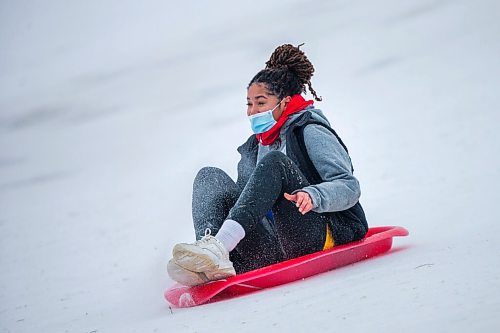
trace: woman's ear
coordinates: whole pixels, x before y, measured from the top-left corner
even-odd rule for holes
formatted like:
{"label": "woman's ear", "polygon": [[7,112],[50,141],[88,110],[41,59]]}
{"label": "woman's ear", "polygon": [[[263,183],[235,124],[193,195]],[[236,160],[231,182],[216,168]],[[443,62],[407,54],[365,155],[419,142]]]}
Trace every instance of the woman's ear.
{"label": "woman's ear", "polygon": [[286,96],[284,99],[283,97],[282,104],[280,107],[282,108],[283,111],[287,106],[288,104],[291,100],[292,99],[291,96]]}

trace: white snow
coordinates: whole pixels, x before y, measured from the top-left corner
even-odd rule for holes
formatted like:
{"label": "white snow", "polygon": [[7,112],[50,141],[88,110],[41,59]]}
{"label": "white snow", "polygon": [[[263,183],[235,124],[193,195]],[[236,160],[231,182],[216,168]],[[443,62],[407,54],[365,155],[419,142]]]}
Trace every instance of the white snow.
{"label": "white snow", "polygon": [[[500,44],[500,3],[493,0],[466,1],[394,0],[372,1],[252,1],[244,4],[227,0],[205,2],[141,1],[12,1],[0,2],[0,332],[254,332],[258,331],[411,332],[491,332],[500,327],[499,196]],[[219,166],[235,177],[238,158],[236,147],[251,134],[245,114],[246,85],[278,44],[301,44],[317,69],[312,84],[325,101],[316,104],[325,112],[349,148],[362,189],[362,202],[371,225],[401,225],[409,229],[411,236],[396,240],[394,253],[294,283],[228,301],[187,309],[169,309],[162,292],[172,284],[166,274],[166,265],[173,244],[194,239],[190,213],[192,180],[200,166]]]}

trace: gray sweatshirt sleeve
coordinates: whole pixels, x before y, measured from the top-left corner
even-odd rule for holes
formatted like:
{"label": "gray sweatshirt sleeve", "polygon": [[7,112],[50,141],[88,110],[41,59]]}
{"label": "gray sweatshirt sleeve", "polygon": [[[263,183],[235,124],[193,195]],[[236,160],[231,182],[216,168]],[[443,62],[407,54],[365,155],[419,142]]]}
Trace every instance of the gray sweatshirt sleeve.
{"label": "gray sweatshirt sleeve", "polygon": [[360,195],[360,188],[358,180],[353,175],[351,169],[351,161],[347,153],[341,145],[333,133],[324,127],[319,125],[312,124],[304,128],[304,138],[306,147],[310,158],[324,182],[301,189],[310,195],[313,203],[313,211],[319,213],[340,211],[345,210],[353,206],[358,202]]}

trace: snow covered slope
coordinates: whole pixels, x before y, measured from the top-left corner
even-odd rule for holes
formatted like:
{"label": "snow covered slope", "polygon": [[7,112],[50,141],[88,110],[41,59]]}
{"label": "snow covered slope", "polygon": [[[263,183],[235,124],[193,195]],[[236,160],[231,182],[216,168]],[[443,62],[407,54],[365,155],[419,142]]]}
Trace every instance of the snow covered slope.
{"label": "snow covered slope", "polygon": [[[257,0],[243,4],[224,0],[203,3],[162,1],[10,1],[0,2],[0,332],[193,332],[318,331],[355,332],[363,330],[391,332],[487,332],[499,327],[500,297],[500,228],[497,210],[500,169],[498,124],[500,119],[500,3],[494,0],[272,1]],[[317,69],[312,84],[325,101],[318,103],[348,145],[362,189],[362,201],[371,225],[402,225],[410,230],[410,237],[397,240],[392,254],[274,289],[233,300],[190,309],[169,309],[162,291],[173,283],[166,276],[166,264],[173,244],[193,239],[190,212],[191,184],[198,168],[213,164],[236,176],[237,146],[251,134],[245,114],[246,85],[278,44],[301,44]]]}

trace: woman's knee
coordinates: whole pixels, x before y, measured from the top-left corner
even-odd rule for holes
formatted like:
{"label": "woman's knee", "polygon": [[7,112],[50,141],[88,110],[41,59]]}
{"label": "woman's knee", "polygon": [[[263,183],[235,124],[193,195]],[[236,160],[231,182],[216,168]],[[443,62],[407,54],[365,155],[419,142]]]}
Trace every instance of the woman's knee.
{"label": "woman's knee", "polygon": [[217,177],[222,173],[224,173],[224,171],[216,167],[202,167],[198,172],[195,178],[195,182],[197,180],[202,180],[211,179],[215,177]]}
{"label": "woman's knee", "polygon": [[280,151],[272,151],[268,153],[261,159],[260,163],[265,164],[271,164],[282,163],[285,161],[290,161],[288,157],[283,153]]}
{"label": "woman's knee", "polygon": [[215,167],[202,167],[198,172],[195,178],[195,183],[199,182],[203,183],[208,182],[220,182],[221,180],[226,181],[232,180],[226,172],[219,168]]}
{"label": "woman's knee", "polygon": [[194,189],[201,188],[209,188],[214,189],[214,187],[222,187],[231,188],[235,184],[233,180],[223,170],[216,167],[204,167],[199,170],[194,180],[193,185]]}

